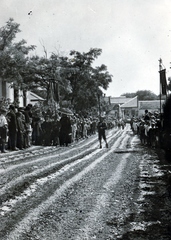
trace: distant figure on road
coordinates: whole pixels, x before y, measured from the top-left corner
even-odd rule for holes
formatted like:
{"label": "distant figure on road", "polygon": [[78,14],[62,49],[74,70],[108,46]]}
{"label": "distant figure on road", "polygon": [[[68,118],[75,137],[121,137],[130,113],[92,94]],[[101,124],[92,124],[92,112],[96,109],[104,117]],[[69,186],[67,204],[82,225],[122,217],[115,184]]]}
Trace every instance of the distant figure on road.
{"label": "distant figure on road", "polygon": [[98,133],[98,137],[100,145],[100,148],[102,148],[102,138],[103,138],[106,144],[106,148],[108,148],[108,144],[106,138],[105,130],[107,129],[107,126],[105,122],[104,121],[104,117],[100,117],[100,121],[98,123],[97,127]]}

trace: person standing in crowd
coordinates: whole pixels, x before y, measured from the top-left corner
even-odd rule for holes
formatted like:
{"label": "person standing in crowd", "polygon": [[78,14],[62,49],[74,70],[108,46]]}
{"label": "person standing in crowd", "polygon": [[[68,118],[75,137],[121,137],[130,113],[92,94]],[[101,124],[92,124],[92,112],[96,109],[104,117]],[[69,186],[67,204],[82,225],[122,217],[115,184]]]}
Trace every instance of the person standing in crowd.
{"label": "person standing in crowd", "polygon": [[96,119],[93,119],[91,126],[91,134],[95,134],[96,132],[96,127],[97,123],[96,125]]}
{"label": "person standing in crowd", "polygon": [[133,131],[133,123],[135,118],[134,115],[133,115],[130,122],[130,126],[132,131]]}
{"label": "person standing in crowd", "polygon": [[148,110],[146,108],[145,112],[144,121],[150,121],[150,118]]}
{"label": "person standing in crowd", "polygon": [[83,138],[88,138],[88,124],[87,119],[84,119],[83,122]]}
{"label": "person standing in crowd", "polygon": [[118,129],[121,129],[121,119],[118,119],[117,121]]}
{"label": "person standing in crowd", "polygon": [[98,135],[99,142],[100,144],[100,148],[102,148],[102,137],[103,139],[104,140],[106,144],[106,148],[108,148],[108,143],[107,143],[105,130],[107,129],[106,123],[104,122],[104,118],[102,117],[100,117],[100,120],[97,125]]}
{"label": "person standing in crowd", "polygon": [[5,145],[7,137],[7,131],[8,125],[6,117],[5,118],[6,110],[2,108],[0,110],[0,140],[1,148],[1,152],[3,153],[7,152],[5,150]]}
{"label": "person standing in crowd", "polygon": [[121,119],[121,126],[123,130],[125,127],[125,123],[124,119]]}
{"label": "person standing in crowd", "polygon": [[53,123],[49,115],[45,115],[45,121],[41,124],[42,134],[42,141],[43,145],[47,146],[51,146],[52,144],[52,131],[55,131],[52,129]]}
{"label": "person standing in crowd", "polygon": [[138,124],[137,126],[138,123],[136,118],[134,118],[133,121],[132,125],[132,129],[134,134],[137,134]]}
{"label": "person standing in crowd", "polygon": [[9,149],[13,151],[15,151],[19,149],[16,147],[17,139],[17,130],[18,132],[17,122],[16,118],[15,107],[14,105],[10,105],[9,107],[9,111],[7,115],[8,128],[9,140]]}
{"label": "person standing in crowd", "polygon": [[77,121],[77,126],[76,137],[76,141],[78,141],[82,136],[82,127],[81,120],[79,117]]}
{"label": "person standing in crowd", "polygon": [[[165,150],[165,155],[166,159],[171,160],[171,94],[167,99],[165,104],[164,105],[164,111],[162,116],[160,116],[160,120],[163,122],[157,123],[159,131],[160,144]],[[163,135],[162,133],[163,131]]]}
{"label": "person standing in crowd", "polygon": [[37,115],[33,117],[32,126],[32,143],[35,145],[41,145],[42,143],[43,132],[42,129],[41,125],[42,121],[40,116],[38,115]]}
{"label": "person standing in crowd", "polygon": [[153,148],[157,147],[156,146],[156,129],[155,125],[156,123],[153,119],[151,122],[151,128],[149,130],[149,145]]}
{"label": "person standing in crowd", "polygon": [[144,124],[145,126],[145,122],[142,118],[141,121],[139,125],[139,133],[138,131],[140,138],[141,144],[143,144],[144,146],[145,142],[145,129]]}
{"label": "person standing in crowd", "polygon": [[147,146],[150,146],[149,131],[151,127],[150,122],[151,121],[146,121],[144,126],[145,130],[145,137],[146,141],[145,141]]}
{"label": "person standing in crowd", "polygon": [[59,136],[60,124],[60,120],[59,115],[56,115],[53,122],[52,123],[52,127],[51,138],[50,136],[52,144],[54,146],[60,145],[59,144]]}
{"label": "person standing in crowd", "polygon": [[69,118],[66,114],[62,114],[62,116],[60,120],[60,129],[59,136],[60,146],[68,146],[68,145],[71,141],[70,137],[71,137],[70,135],[72,131],[71,126],[71,122]]}
{"label": "person standing in crowd", "polygon": [[32,130],[31,123],[32,125],[32,115],[30,106],[26,106],[24,113],[25,117],[26,134],[26,140],[25,138],[26,142],[26,148],[31,146],[31,142]]}
{"label": "person standing in crowd", "polygon": [[25,127],[24,125],[22,113],[19,111],[16,113],[17,127],[18,127],[17,136],[17,148],[19,148],[21,150],[25,149],[24,148],[24,141]]}
{"label": "person standing in crowd", "polygon": [[72,142],[75,142],[76,138],[77,126],[77,122],[75,116],[72,120],[71,124],[72,130]]}
{"label": "person standing in crowd", "polygon": [[26,127],[25,118],[25,113],[24,115],[25,111],[24,107],[20,107],[19,106],[18,111],[20,114],[20,118],[22,119],[22,123],[24,127],[23,136],[23,148],[26,148],[27,146],[26,147],[27,139]]}

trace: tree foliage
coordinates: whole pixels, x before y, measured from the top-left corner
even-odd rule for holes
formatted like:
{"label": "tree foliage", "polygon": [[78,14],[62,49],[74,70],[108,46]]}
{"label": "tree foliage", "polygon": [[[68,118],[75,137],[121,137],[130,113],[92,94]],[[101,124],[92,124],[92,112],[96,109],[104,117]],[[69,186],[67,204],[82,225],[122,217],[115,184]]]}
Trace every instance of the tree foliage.
{"label": "tree foliage", "polygon": [[28,59],[28,53],[36,47],[32,45],[30,46],[26,46],[26,41],[22,40],[18,42],[14,42],[15,38],[16,38],[16,34],[20,32],[19,25],[20,24],[15,23],[13,19],[11,18],[10,18],[4,27],[0,28],[0,64],[1,66],[0,71],[0,75],[2,79],[14,85],[12,86],[20,86],[21,88],[23,81],[24,77],[27,75],[27,71],[26,67]]}
{"label": "tree foliage", "polygon": [[101,88],[107,89],[109,84],[112,80],[111,75],[107,71],[107,67],[103,65],[93,68],[92,65],[95,60],[101,53],[101,49],[90,49],[90,51],[86,53],[81,53],[77,51],[70,51],[70,57],[62,57],[53,53],[49,58],[44,57],[40,58],[37,56],[30,59],[29,65],[30,72],[28,82],[30,78],[30,88],[41,87],[46,89],[47,94],[47,98],[49,98],[49,89],[52,83],[57,84],[60,101],[69,101],[76,112],[85,112],[90,111],[93,107],[97,106],[99,97],[103,94]]}
{"label": "tree foliage", "polygon": [[104,64],[99,67],[93,67],[93,64],[95,60],[99,57],[103,50],[96,48],[93,49],[90,49],[90,51],[85,53],[81,53],[77,51],[71,51],[70,54],[71,58],[69,59],[69,63],[71,63],[67,66],[71,69],[69,76],[70,83],[72,91],[70,95],[70,100],[74,107],[77,111],[81,111],[83,108],[86,110],[90,109],[97,105],[98,105],[98,100],[100,95],[101,96],[103,91],[99,88],[107,89],[109,85],[109,84],[112,80],[112,76],[108,73],[107,68]]}
{"label": "tree foliage", "polygon": [[93,67],[94,61],[102,54],[102,50],[98,48],[93,48],[86,52],[81,53],[74,50],[70,51],[70,55],[67,57],[52,53],[48,59],[47,54],[42,57],[35,55],[29,57],[29,52],[35,49],[35,45],[27,46],[25,40],[23,40],[16,42],[16,36],[20,31],[19,24],[15,23],[13,19],[9,19],[9,20],[4,27],[0,28],[0,62],[1,66],[0,71],[0,77],[5,81],[9,82],[13,87],[22,89],[36,91],[38,94],[38,89],[42,90],[44,95],[48,100],[50,99],[59,103],[66,101],[70,102],[76,112],[90,111],[99,104],[99,100],[102,95],[102,89],[107,89],[112,79],[112,77],[107,70],[107,67],[103,64],[97,67]]}

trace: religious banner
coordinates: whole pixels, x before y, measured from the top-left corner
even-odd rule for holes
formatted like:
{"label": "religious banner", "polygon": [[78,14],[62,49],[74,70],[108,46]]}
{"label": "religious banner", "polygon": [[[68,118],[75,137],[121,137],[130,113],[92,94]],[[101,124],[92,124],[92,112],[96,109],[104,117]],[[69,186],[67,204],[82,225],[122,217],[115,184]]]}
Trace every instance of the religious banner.
{"label": "religious banner", "polygon": [[160,71],[160,82],[161,90],[160,90],[162,95],[167,95],[167,89],[166,74],[166,69],[164,69]]}

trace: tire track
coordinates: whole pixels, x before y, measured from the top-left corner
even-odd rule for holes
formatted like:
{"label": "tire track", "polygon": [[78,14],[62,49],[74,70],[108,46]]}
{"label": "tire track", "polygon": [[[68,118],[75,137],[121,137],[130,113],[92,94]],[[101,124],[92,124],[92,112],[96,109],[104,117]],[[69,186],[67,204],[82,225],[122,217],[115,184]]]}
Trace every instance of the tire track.
{"label": "tire track", "polygon": [[[92,158],[98,153],[101,152],[101,149],[96,149],[98,143],[96,142],[89,151],[87,149],[79,154],[78,154],[71,158],[69,157],[56,163],[51,164],[45,168],[41,169],[37,169],[30,173],[21,175],[15,179],[7,183],[1,188],[0,197],[1,201],[6,198],[6,202],[7,200],[8,202],[10,197],[8,197],[7,192],[10,192],[10,196],[13,195],[14,197],[16,190],[20,189],[22,193],[23,191],[27,191],[23,185],[29,181],[30,185],[37,181],[39,179],[44,179],[42,178],[51,179],[50,175],[51,175],[55,176],[59,174],[59,171],[62,172],[66,169],[68,170],[67,164],[71,167],[72,167],[83,162],[83,161],[87,161]],[[51,156],[52,159],[56,159],[56,154],[55,156]],[[120,138],[124,134],[125,134],[123,131],[121,136],[120,134]],[[110,138],[114,137],[111,134]],[[120,140],[121,141],[118,137],[117,142]],[[45,159],[43,158],[43,160],[47,160]],[[120,144],[119,142],[118,145]]]}
{"label": "tire track", "polygon": [[[38,159],[31,159],[31,161],[27,162],[20,163],[19,165],[16,164],[7,168],[8,169],[3,169],[3,171],[1,171],[1,175],[0,178],[2,183],[3,181],[3,177],[5,177],[6,185],[8,185],[9,186],[4,186],[1,190],[0,197],[4,191],[5,188],[10,188],[11,184],[15,185],[13,183],[18,182],[22,181],[18,179],[26,178],[23,180],[30,180],[30,176],[34,178],[38,175],[42,176],[43,174],[45,175],[49,173],[50,172],[56,171],[58,170],[66,164],[78,159],[80,159],[91,152],[95,149],[97,149],[98,144],[96,139],[96,143],[94,139],[94,137],[90,142],[87,143],[87,142],[82,145],[78,148],[73,150],[74,149],[70,149],[60,154],[56,153],[58,154],[51,155],[48,157],[48,161],[47,160],[47,156],[45,157],[41,157]],[[30,169],[31,173],[25,173],[25,171],[22,175],[19,171],[19,177],[14,180],[14,178],[13,177],[11,181],[8,181],[7,176],[8,174],[10,178],[13,174],[14,171],[16,175],[16,169],[23,168],[27,170],[28,172],[28,166],[29,168],[30,164],[34,164],[34,165],[33,169]],[[114,135],[111,133],[108,138],[109,139],[117,138],[120,133],[117,131]],[[76,153],[73,157],[68,157],[69,153],[71,155],[71,151],[75,151],[80,153]],[[42,165],[40,170],[40,165],[37,164],[44,162],[43,168]],[[39,167],[39,169],[35,169],[35,168],[36,163]],[[66,156],[67,156],[67,158],[65,158],[61,160],[59,159]],[[89,146],[89,149],[84,147]],[[48,162],[48,166],[47,163],[47,161]]]}
{"label": "tire track", "polygon": [[[118,139],[114,141],[114,145],[108,150],[109,149],[102,150],[98,149],[97,151],[100,152],[102,151],[103,153],[101,157],[98,156],[97,158],[93,159],[93,162],[92,162],[78,173],[74,176],[69,179],[65,182],[57,189],[55,190],[54,194],[49,197],[36,208],[33,209],[29,211],[27,217],[26,217],[23,219],[21,221],[17,226],[17,228],[10,234],[8,239],[12,240],[13,239],[17,239],[18,236],[22,233],[23,229],[23,227],[27,229],[27,230],[31,227],[30,224],[31,219],[35,219],[35,222],[39,215],[40,213],[46,209],[49,205],[54,203],[52,202],[62,194],[70,187],[83,177],[83,176],[96,167],[97,163],[98,164],[106,158],[104,157],[106,157],[113,152],[115,148],[119,146],[126,133],[124,132],[121,133],[122,137],[123,138],[118,138]],[[72,164],[78,164],[74,162],[67,168],[65,165],[66,169],[65,168],[64,172],[69,170],[67,169],[72,167]],[[48,178],[46,182],[42,181],[42,182],[47,183],[48,180]],[[15,237],[14,238],[12,237],[13,233]],[[82,159],[79,161],[83,161],[83,159]],[[38,180],[41,181],[40,179]],[[29,221],[29,225],[28,223]]]}
{"label": "tire track", "polygon": [[[97,148],[97,136],[92,136],[91,139],[86,140],[88,141],[83,141],[78,144],[71,145],[71,146],[67,148],[61,147],[57,148],[57,150],[55,146],[55,150],[52,148],[36,150],[23,153],[15,154],[14,156],[10,154],[9,156],[2,158],[1,158],[0,162],[2,166],[3,164],[3,168],[0,169],[0,173],[2,174],[7,172],[5,171],[7,171],[17,168],[21,166],[26,166],[32,163],[38,163],[42,161],[47,159],[47,157],[51,157],[52,155],[60,158],[63,156],[68,155],[68,153],[73,154],[75,154],[75,152],[83,151],[83,148],[88,148],[92,147],[92,144],[96,146]],[[114,132],[115,136],[116,134],[117,136],[118,132],[115,128],[114,130],[109,132],[108,135],[108,136],[110,139]],[[13,164],[11,165],[8,164]],[[46,159],[45,157],[46,155]],[[24,163],[23,161],[24,159]]]}
{"label": "tire track", "polygon": [[[14,197],[5,203],[3,203],[3,209],[0,210],[2,210],[6,208],[4,207],[8,207],[8,211],[13,211],[17,210],[17,206],[22,204],[23,200],[27,202],[27,198],[31,199],[33,194],[37,194],[37,190],[36,188],[37,184],[42,184],[42,188],[49,183],[52,179],[56,179],[58,178],[67,172],[68,175],[68,172],[74,167],[78,165],[83,164],[81,171],[80,173],[75,172],[74,175],[70,175],[66,182],[72,182],[72,179],[76,178],[77,175],[84,172],[84,169],[88,169],[92,165],[94,161],[97,162],[100,156],[101,161],[99,163],[107,156],[112,153],[121,143],[125,137],[126,133],[126,131],[117,131],[114,135],[112,130],[108,136],[108,141],[110,142],[111,148],[112,149],[97,149],[97,144],[98,146],[97,139],[95,144],[91,145],[91,146],[96,148],[91,149],[92,153],[91,151],[88,156],[87,154],[79,159],[75,159],[75,161],[68,163],[64,164],[64,166],[60,169],[55,172],[49,174],[49,169],[47,172],[47,176],[37,176],[34,180],[20,195],[15,198]],[[45,197],[44,199],[42,194],[42,196],[43,202],[38,205],[37,208],[35,205],[33,208],[36,212],[38,207],[39,210],[39,206],[42,206],[42,203],[46,202]],[[60,184],[62,185],[57,187],[60,189],[64,186],[65,186],[65,182]],[[7,187],[6,191],[10,192],[8,187]],[[6,214],[5,210],[2,215]],[[92,142],[91,138],[89,142]],[[52,197],[55,193],[55,191],[52,195]],[[6,194],[6,192],[3,193]],[[70,151],[69,149],[68,152]],[[82,163],[84,162],[85,164]],[[91,170],[93,169],[92,167]],[[84,173],[83,176],[85,175]],[[21,181],[22,183],[22,178]],[[53,190],[56,191],[58,190]],[[107,155],[106,154],[107,151]]]}
{"label": "tire track", "polygon": [[[113,174],[108,181],[104,184],[103,189],[107,189],[107,191],[104,191],[101,195],[96,198],[96,204],[92,211],[88,214],[88,217],[84,220],[85,224],[79,229],[79,233],[75,236],[74,235],[73,239],[78,240],[87,239],[91,239],[93,234],[92,233],[96,232],[96,230],[101,228],[101,216],[104,215],[106,207],[107,206],[110,198],[110,193],[109,195],[110,188],[111,188],[118,183],[122,176],[122,172],[125,167],[127,162],[127,158],[128,158],[130,154],[128,153],[129,154],[125,154],[122,158],[119,164],[115,170]],[[98,219],[98,221],[94,221],[94,219]]]}

